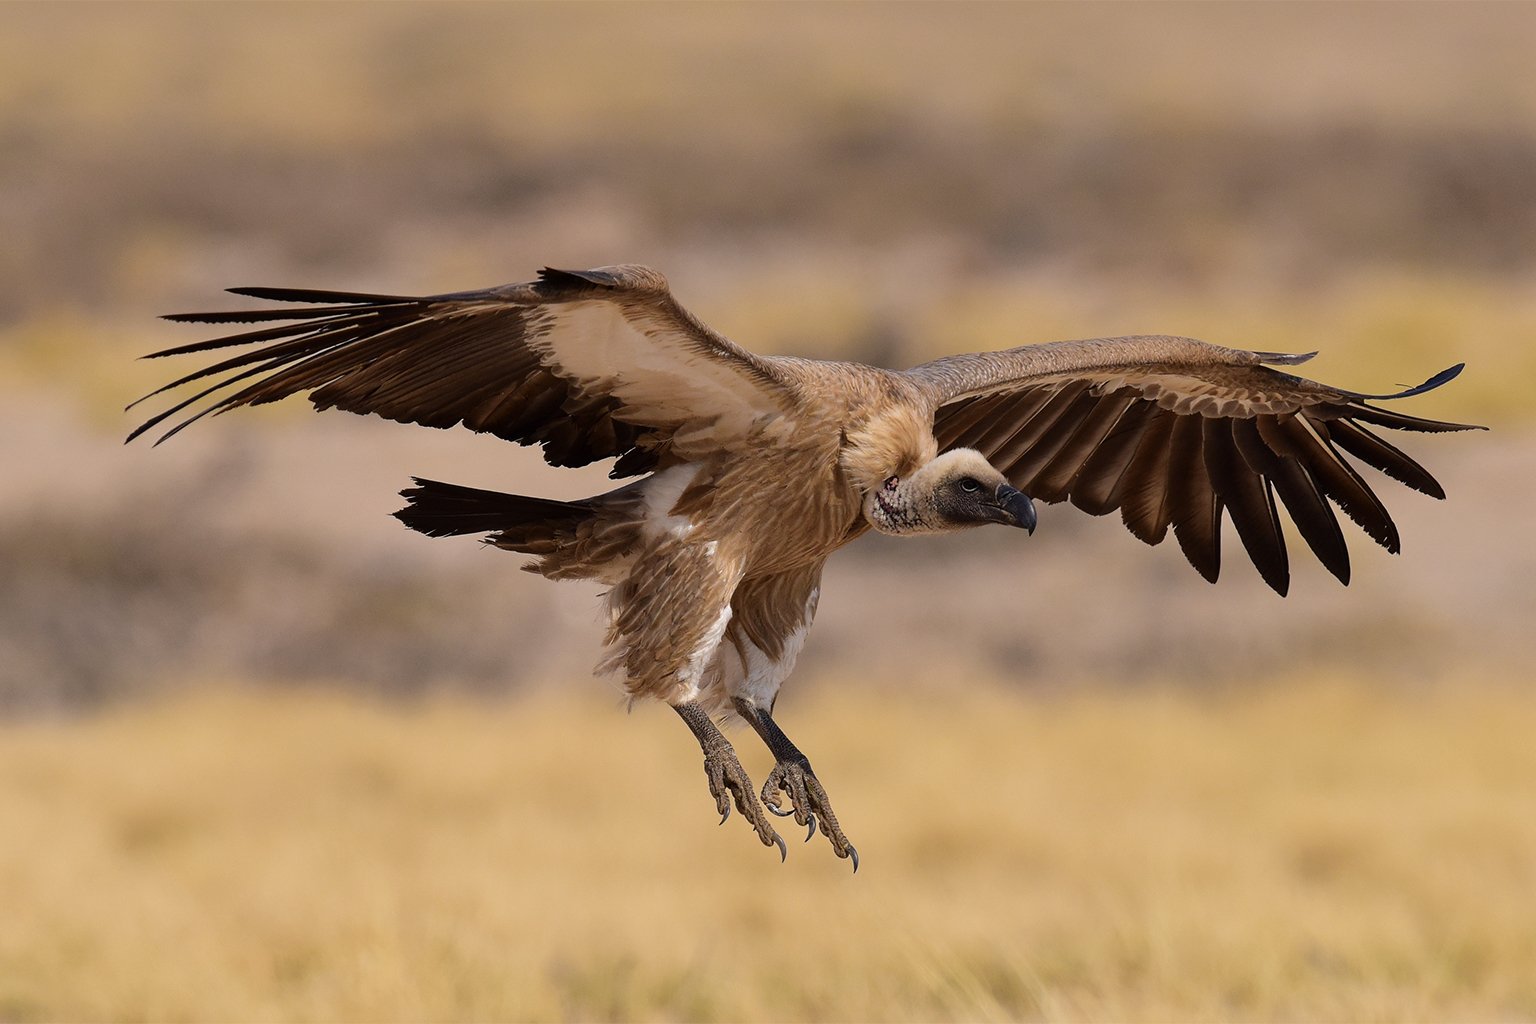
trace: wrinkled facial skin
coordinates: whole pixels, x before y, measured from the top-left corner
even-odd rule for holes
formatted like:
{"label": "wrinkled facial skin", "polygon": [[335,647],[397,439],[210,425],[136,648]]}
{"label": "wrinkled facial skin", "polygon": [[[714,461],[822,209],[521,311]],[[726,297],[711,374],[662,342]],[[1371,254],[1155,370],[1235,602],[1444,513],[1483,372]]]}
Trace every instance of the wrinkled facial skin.
{"label": "wrinkled facial skin", "polygon": [[993,523],[1021,527],[1033,532],[1036,521],[1033,503],[1010,483],[975,450],[957,449],[941,455],[908,478],[890,477],[866,499],[866,518],[877,530],[894,536],[945,533]]}
{"label": "wrinkled facial skin", "polygon": [[961,473],[939,485],[934,494],[934,508],[946,522],[958,526],[980,525],[994,523],[1024,528],[1032,533],[1037,520],[1031,500],[1002,479],[994,483],[981,481],[976,474]]}

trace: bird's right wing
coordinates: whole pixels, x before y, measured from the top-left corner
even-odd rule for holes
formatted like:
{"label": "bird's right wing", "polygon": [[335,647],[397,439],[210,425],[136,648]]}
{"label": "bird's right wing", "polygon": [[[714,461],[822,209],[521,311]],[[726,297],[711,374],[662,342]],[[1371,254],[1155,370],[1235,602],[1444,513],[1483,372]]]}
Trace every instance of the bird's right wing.
{"label": "bird's right wing", "polygon": [[435,427],[463,426],[525,444],[539,443],[553,465],[576,466],[618,457],[613,476],[652,471],[669,452],[691,457],[737,444],[795,407],[795,391],[770,358],[756,356],[709,329],[676,303],[662,275],[643,267],[622,266],[583,271],[543,270],[537,282],[431,297],[408,297],[289,289],[233,288],[237,294],[306,306],[240,312],[179,314],[166,319],[203,323],[290,322],[153,353],[156,358],[239,346],[252,348],[182,377],[146,397],[217,378],[135,429],[128,440],[205,401],[163,434],[161,441],[206,415],[308,392],[317,409],[335,408]]}
{"label": "bird's right wing", "polygon": [[935,409],[934,432],[940,448],[975,447],[1026,494],[1047,502],[1068,500],[1093,516],[1119,510],[1127,529],[1145,543],[1157,545],[1171,528],[1184,554],[1201,575],[1214,582],[1220,567],[1220,525],[1224,511],[1230,515],[1247,552],[1268,585],[1284,595],[1290,574],[1277,508],[1277,495],[1320,562],[1347,584],[1350,560],[1330,500],[1380,544],[1395,553],[1400,545],[1393,519],[1344,453],[1425,494],[1445,496],[1437,481],[1413,459],[1378,436],[1371,428],[1439,432],[1472,427],[1414,417],[1371,404],[1372,400],[1409,397],[1437,387],[1458,375],[1460,364],[1417,386],[1392,395],[1368,395],[1320,384],[1265,365],[1301,363],[1311,356],[1250,352],[1178,337],[1136,336],[1053,343],[947,357],[906,371],[927,392]]}

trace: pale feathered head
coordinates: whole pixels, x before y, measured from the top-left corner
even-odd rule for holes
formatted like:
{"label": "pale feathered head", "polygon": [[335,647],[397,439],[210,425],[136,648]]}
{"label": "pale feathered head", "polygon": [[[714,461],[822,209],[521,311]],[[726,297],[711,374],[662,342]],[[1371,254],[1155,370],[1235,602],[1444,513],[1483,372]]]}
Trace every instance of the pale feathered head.
{"label": "pale feathered head", "polygon": [[1032,501],[1010,484],[978,451],[961,447],[938,456],[904,479],[893,475],[865,496],[864,516],[879,533],[906,535],[949,532],[992,523],[1021,527],[1033,532],[1037,520]]}

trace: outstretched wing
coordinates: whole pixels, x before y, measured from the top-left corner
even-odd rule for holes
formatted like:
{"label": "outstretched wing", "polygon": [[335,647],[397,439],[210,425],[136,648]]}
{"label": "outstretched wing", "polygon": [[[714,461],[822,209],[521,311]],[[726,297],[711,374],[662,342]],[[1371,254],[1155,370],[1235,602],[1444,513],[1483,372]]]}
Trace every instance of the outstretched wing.
{"label": "outstretched wing", "polygon": [[744,437],[754,424],[788,410],[794,395],[770,359],[753,355],[709,329],[675,302],[662,275],[641,266],[620,266],[583,271],[544,270],[536,282],[447,295],[410,297],[290,289],[240,288],[234,294],[309,306],[240,312],[177,314],[169,320],[204,323],[290,322],[156,352],[150,358],[250,346],[247,350],[180,378],[144,398],[196,384],[205,385],[135,429],[128,440],[171,420],[159,443],[203,416],[306,392],[317,409],[335,408],[435,427],[464,426],[524,444],[540,443],[550,464],[570,467],[615,457],[614,477],[653,470],[668,452],[695,453]]}
{"label": "outstretched wing", "polygon": [[1189,562],[1210,582],[1218,578],[1222,512],[1230,514],[1244,547],[1267,584],[1283,595],[1289,587],[1289,567],[1278,512],[1282,502],[1299,532],[1325,567],[1347,585],[1350,573],[1347,549],[1330,500],[1385,549],[1399,551],[1399,536],[1389,513],[1345,454],[1423,493],[1444,498],[1443,489],[1421,465],[1377,435],[1373,428],[1439,432],[1473,427],[1418,418],[1373,406],[1368,400],[1406,397],[1436,388],[1461,372],[1458,364],[1414,388],[1390,395],[1366,395],[1330,387],[1265,366],[1303,363],[1309,355],[1247,352],[1176,337],[1138,336],[1057,343],[943,358],[908,371],[929,393],[936,409],[934,430],[940,449],[975,447],[1025,493],[1047,502],[1069,501],[1094,516],[1118,509],[1128,530],[1147,544],[1161,543],[1170,527]]}

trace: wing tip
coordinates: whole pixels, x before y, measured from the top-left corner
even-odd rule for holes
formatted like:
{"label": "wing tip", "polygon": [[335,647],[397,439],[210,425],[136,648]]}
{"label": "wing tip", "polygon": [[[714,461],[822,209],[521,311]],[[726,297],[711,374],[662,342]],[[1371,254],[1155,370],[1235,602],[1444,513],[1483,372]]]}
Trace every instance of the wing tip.
{"label": "wing tip", "polygon": [[1422,383],[1396,392],[1381,394],[1368,394],[1352,392],[1343,392],[1350,400],[1351,415],[1366,421],[1391,428],[1427,432],[1452,432],[1470,430],[1489,430],[1489,426],[1426,419],[1383,409],[1367,404],[1373,401],[1388,401],[1416,396],[1440,388],[1460,375],[1466,364],[1462,362],[1453,365],[1433,375]]}
{"label": "wing tip", "polygon": [[605,289],[660,293],[669,292],[669,286],[665,277],[658,271],[638,264],[620,264],[581,270],[564,269],[546,266],[538,271],[539,282],[558,287],[573,287],[594,286]]}
{"label": "wing tip", "polygon": [[1458,377],[1465,367],[1465,362],[1459,362],[1433,375],[1418,386],[1405,390],[1395,397],[1405,397],[1423,393],[1437,388]]}
{"label": "wing tip", "polygon": [[1318,354],[1318,349],[1310,352],[1302,353],[1258,352],[1253,353],[1259,363],[1277,365],[1297,365],[1309,361]]}
{"label": "wing tip", "polygon": [[1415,386],[1406,387],[1399,391],[1379,394],[1356,394],[1357,398],[1372,400],[1392,400],[1416,396],[1437,389],[1458,377],[1465,367],[1466,363],[1460,362],[1442,370]]}
{"label": "wing tip", "polygon": [[326,304],[335,303],[365,306],[408,304],[422,300],[416,297],[410,296],[325,289],[257,286],[241,286],[224,289],[229,294],[269,301],[310,304]]}

